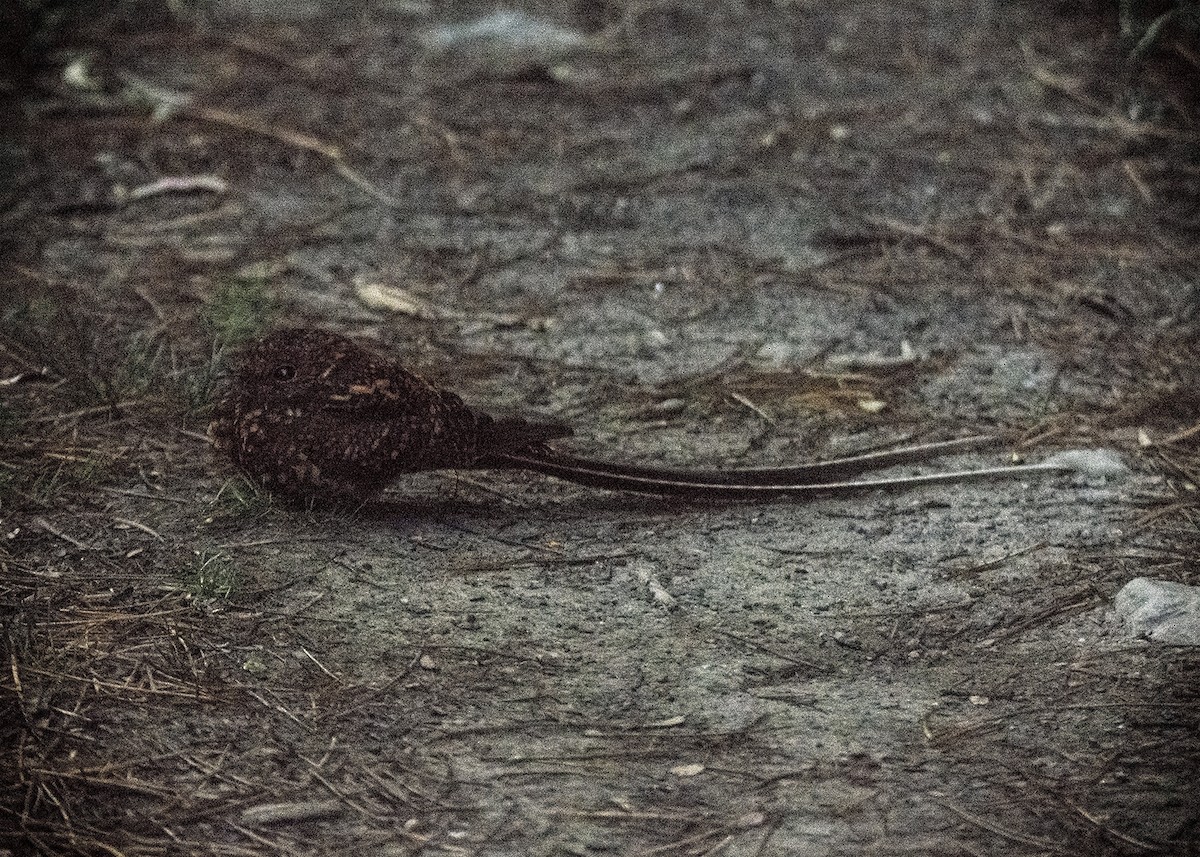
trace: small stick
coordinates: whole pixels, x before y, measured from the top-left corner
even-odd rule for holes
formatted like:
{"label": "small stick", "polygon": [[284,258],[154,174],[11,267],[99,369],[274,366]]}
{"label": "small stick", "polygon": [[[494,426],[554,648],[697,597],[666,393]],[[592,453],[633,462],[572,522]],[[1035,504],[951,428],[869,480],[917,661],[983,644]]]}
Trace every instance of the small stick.
{"label": "small stick", "polygon": [[80,550],[90,550],[89,546],[77,540],[54,526],[43,517],[38,516],[33,522],[42,529],[48,533],[70,544]]}

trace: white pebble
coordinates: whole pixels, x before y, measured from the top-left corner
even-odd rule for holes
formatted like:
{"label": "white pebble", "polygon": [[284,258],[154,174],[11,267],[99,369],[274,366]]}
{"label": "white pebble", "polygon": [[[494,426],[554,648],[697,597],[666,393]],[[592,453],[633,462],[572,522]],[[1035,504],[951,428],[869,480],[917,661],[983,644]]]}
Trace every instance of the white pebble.
{"label": "white pebble", "polygon": [[1200,646],[1200,587],[1140,577],[1129,581],[1117,594],[1114,600],[1115,611],[1135,634],[1163,644]]}
{"label": "white pebble", "polygon": [[1098,477],[1117,477],[1127,475],[1130,470],[1117,452],[1110,449],[1080,449],[1061,451],[1050,456],[1042,463],[1045,467],[1071,470],[1082,475]]}

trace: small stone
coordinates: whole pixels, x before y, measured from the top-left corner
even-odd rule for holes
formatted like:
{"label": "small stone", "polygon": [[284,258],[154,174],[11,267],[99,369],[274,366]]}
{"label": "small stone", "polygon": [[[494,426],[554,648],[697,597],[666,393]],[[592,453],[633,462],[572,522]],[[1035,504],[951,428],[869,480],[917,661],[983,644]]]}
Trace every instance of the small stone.
{"label": "small stone", "polygon": [[1173,645],[1200,646],[1200,587],[1140,577],[1129,581],[1117,594],[1114,600],[1115,611],[1135,635],[1148,638],[1156,642]]}

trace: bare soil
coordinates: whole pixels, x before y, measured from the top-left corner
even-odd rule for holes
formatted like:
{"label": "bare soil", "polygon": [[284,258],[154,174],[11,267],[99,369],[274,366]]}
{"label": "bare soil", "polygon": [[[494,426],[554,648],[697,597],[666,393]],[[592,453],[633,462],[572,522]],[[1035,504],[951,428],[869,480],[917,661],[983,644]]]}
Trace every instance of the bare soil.
{"label": "bare soil", "polygon": [[[1110,612],[1114,592],[1139,574],[1198,584],[1194,508],[1170,464],[1195,454],[1198,277],[1196,113],[1183,85],[1127,74],[1107,22],[1066,4],[969,2],[652,4],[530,9],[592,36],[583,46],[547,57],[431,52],[419,37],[438,24],[488,14],[490,4],[250,7],[214,2],[207,24],[170,20],[104,37],[87,29],[23,98],[24,123],[5,148],[15,178],[6,199],[4,377],[50,365],[48,382],[1,387],[5,484],[1,509],[6,719],[0,844],[12,854],[945,855],[1200,853],[1200,652],[1134,640]],[[355,514],[287,509],[248,495],[202,438],[214,340],[260,291],[274,302],[277,321],[315,323],[371,339],[477,403],[570,421],[579,434],[565,447],[618,459],[745,466],[799,461],[902,441],[1002,431],[1005,450],[960,456],[946,465],[984,465],[1076,447],[1116,448],[1133,468],[1127,479],[1045,478],[765,504],[682,504],[592,491],[526,474],[420,475]],[[180,192],[128,193],[164,177],[198,177]],[[79,56],[96,86],[57,75]]]}

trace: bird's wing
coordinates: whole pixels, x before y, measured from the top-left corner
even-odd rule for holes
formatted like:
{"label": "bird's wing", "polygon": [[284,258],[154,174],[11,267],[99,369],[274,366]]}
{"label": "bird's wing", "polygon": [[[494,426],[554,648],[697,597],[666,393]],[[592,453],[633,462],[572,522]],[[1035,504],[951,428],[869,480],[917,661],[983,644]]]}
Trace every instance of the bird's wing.
{"label": "bird's wing", "polygon": [[534,421],[519,417],[495,417],[469,406],[457,395],[434,387],[414,375],[381,371],[357,376],[372,379],[368,381],[357,380],[337,386],[336,392],[325,395],[323,407],[359,420],[398,421],[426,425],[440,433],[450,432],[465,441],[470,438],[481,455],[520,450],[554,439],[572,435],[572,429],[560,423]]}
{"label": "bird's wing", "polygon": [[428,413],[429,409],[441,404],[438,392],[416,376],[390,371],[385,367],[371,365],[367,371],[359,371],[347,379],[330,378],[322,380],[322,407],[327,410],[353,415],[358,418],[387,420],[408,418]]}

